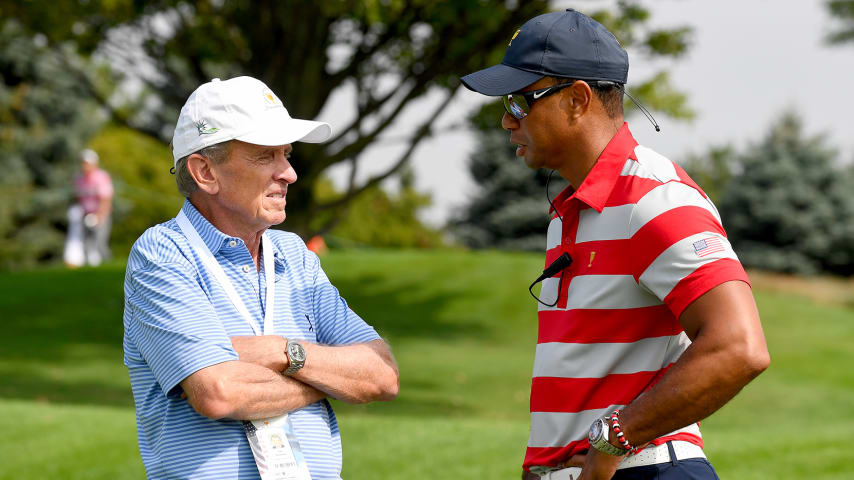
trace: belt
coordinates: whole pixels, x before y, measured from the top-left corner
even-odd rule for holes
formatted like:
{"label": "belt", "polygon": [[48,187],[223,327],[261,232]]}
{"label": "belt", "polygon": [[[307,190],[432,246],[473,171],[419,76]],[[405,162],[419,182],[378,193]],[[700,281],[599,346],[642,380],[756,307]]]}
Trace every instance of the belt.
{"label": "belt", "polygon": [[[665,463],[678,460],[682,460],[692,458],[706,458],[702,448],[692,443],[683,441],[673,441],[671,442],[676,458],[672,459],[667,444],[655,446],[651,445],[646,448],[637,454],[626,458],[619,464],[618,470],[629,468]],[[551,471],[540,476],[540,480],[576,480],[580,477],[581,467],[569,467],[563,469]]]}

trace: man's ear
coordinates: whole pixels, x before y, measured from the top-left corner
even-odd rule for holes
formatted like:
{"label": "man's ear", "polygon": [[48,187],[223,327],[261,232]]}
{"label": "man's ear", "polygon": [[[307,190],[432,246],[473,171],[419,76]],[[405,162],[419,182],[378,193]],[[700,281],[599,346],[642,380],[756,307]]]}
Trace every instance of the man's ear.
{"label": "man's ear", "polygon": [[590,86],[584,81],[580,80],[575,82],[569,87],[565,88],[564,100],[569,112],[570,118],[577,119],[584,115],[590,109],[593,98],[593,92]]}
{"label": "man's ear", "polygon": [[199,189],[210,195],[215,195],[219,190],[219,186],[216,171],[214,170],[212,161],[208,158],[196,153],[189,155],[187,162],[187,167],[188,171],[195,181]]}

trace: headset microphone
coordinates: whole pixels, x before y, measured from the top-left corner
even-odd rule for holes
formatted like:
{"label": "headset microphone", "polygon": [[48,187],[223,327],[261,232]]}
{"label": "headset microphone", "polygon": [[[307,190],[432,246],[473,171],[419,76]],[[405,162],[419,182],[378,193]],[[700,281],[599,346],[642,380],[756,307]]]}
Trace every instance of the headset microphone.
{"label": "headset microphone", "polygon": [[[546,306],[552,307],[557,304],[557,298],[553,304],[547,304],[539,299],[536,295],[534,295],[532,290],[534,285],[546,279],[551,277],[567,268],[571,265],[573,260],[568,253],[565,252],[544,269],[542,274],[529,286],[529,293],[540,303]],[[560,291],[563,278],[561,274],[558,287],[558,295]]]}
{"label": "headset microphone", "polygon": [[612,81],[597,81],[596,83],[598,87],[602,88],[615,87],[620,88],[625,95],[629,97],[652,124],[657,133],[661,131],[660,127],[648,109],[632,96],[625,88],[625,86]]}

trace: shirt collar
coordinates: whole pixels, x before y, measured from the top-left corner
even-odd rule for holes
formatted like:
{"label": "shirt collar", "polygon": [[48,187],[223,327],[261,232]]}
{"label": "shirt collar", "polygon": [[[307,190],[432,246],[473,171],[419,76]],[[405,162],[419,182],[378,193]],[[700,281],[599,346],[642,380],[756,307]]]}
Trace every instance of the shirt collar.
{"label": "shirt collar", "polygon": [[[202,240],[214,256],[228,242],[233,241],[242,242],[242,239],[235,237],[231,237],[220,231],[203,216],[187,198],[185,201],[182,210],[190,222],[197,231]],[[276,243],[271,241],[275,262],[284,265],[285,263],[285,258],[284,254]]]}
{"label": "shirt collar", "polygon": [[628,124],[624,122],[622,126],[609,142],[578,189],[574,190],[570,184],[555,198],[554,205],[562,212],[568,209],[572,199],[576,199],[601,212],[614,187],[627,159],[631,157],[635,148],[638,144],[628,128]]}
{"label": "shirt collar", "polygon": [[207,220],[195,207],[187,198],[185,201],[182,210],[198,233],[204,243],[214,255],[230,240],[241,240],[236,238],[231,237],[220,231]]}

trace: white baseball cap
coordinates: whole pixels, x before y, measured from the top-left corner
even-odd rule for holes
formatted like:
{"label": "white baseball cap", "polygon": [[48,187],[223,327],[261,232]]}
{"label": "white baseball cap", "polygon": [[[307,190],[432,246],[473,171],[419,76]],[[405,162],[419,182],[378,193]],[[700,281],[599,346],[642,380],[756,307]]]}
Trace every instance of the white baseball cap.
{"label": "white baseball cap", "polygon": [[88,163],[94,165],[98,165],[99,157],[97,153],[93,150],[88,148],[81,151],[80,156],[81,162]]}
{"label": "white baseball cap", "polygon": [[311,143],[320,143],[329,139],[332,132],[328,123],[291,118],[281,101],[263,82],[247,75],[222,81],[217,78],[198,87],[190,96],[181,110],[173,136],[172,147],[174,162],[205,147],[233,139],[257,145],[276,146],[301,141]]}

